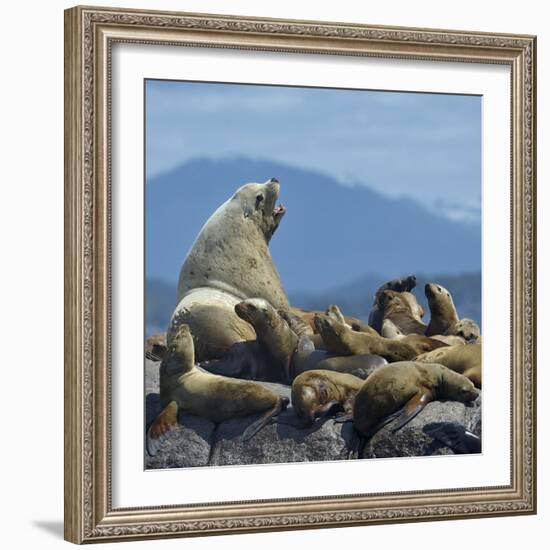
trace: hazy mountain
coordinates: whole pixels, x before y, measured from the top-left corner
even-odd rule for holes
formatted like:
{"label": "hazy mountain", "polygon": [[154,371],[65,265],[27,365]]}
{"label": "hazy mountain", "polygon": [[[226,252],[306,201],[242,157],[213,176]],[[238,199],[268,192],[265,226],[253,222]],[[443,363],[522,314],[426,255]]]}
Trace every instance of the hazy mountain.
{"label": "hazy mountain", "polygon": [[227,160],[200,159],[189,162],[170,172],[150,179],[146,187],[146,274],[148,279],[157,279],[175,286],[181,265],[193,241],[210,214],[242,184],[251,181],[261,182],[275,176],[281,183],[281,201],[287,208],[287,213],[271,242],[271,251],[286,288],[292,296],[294,291],[307,291],[317,296],[322,290],[342,288],[348,283],[352,285],[366,273],[376,273],[382,280],[409,273],[459,273],[479,271],[481,258],[480,227],[460,223],[428,212],[423,206],[408,199],[392,200],[363,186],[346,187],[326,175],[268,161],[234,158]]}
{"label": "hazy mountain", "polygon": [[[314,292],[308,291],[294,291],[289,293],[290,300],[293,305],[309,309],[323,310],[331,303],[337,303],[344,313],[367,320],[372,303],[374,294],[378,288],[386,279],[378,275],[367,274],[350,283],[330,290]],[[481,327],[481,273],[476,273],[430,275],[416,274],[418,282],[417,287],[413,291],[424,308],[426,313],[424,320],[429,322],[429,310],[424,294],[424,283],[429,282],[436,282],[449,289],[452,295],[460,317],[473,318]],[[167,326],[175,305],[176,293],[176,283],[172,285],[153,280],[147,280],[146,287],[146,331],[148,335],[165,330]],[[415,274],[414,272],[406,272],[401,275]]]}

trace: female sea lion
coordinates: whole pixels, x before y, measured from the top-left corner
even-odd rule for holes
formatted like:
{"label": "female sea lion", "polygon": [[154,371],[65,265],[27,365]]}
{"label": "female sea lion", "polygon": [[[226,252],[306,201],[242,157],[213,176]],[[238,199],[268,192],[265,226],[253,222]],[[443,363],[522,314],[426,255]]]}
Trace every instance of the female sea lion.
{"label": "female sea lion", "polygon": [[447,345],[442,342],[414,334],[408,335],[401,340],[385,338],[379,335],[374,336],[369,334],[356,332],[329,318],[318,317],[316,321],[321,334],[328,350],[338,355],[371,354],[379,355],[391,362],[412,360],[419,354]]}
{"label": "female sea lion", "polygon": [[479,327],[475,321],[467,318],[463,318],[456,323],[447,330],[445,334],[449,336],[459,337],[463,339],[469,343],[478,343],[481,337],[481,333]]}
{"label": "female sea lion", "polygon": [[415,296],[409,292],[398,292],[390,290],[384,290],[381,294],[378,300],[379,308],[382,320],[380,326],[379,332],[381,331],[383,320],[388,319],[392,321],[403,334],[424,334],[426,329],[426,325],[422,320],[424,313],[423,309],[417,301]]}
{"label": "female sea lion", "polygon": [[196,367],[193,339],[188,325],[182,324],[171,335],[168,342],[168,349],[160,367],[160,401],[163,409],[148,429],[146,443],[149,454],[155,455],[167,433],[176,425],[179,410],[206,418],[217,423],[231,418],[248,416],[261,413],[263,415],[248,427],[243,434],[243,439],[248,440],[268,423],[288,405],[288,399],[280,396],[265,387],[250,381],[238,380],[203,372]]}
{"label": "female sea lion", "polygon": [[383,319],[382,309],[380,306],[380,299],[384,290],[390,290],[398,292],[410,292],[416,285],[416,277],[412,275],[407,277],[394,279],[385,283],[379,287],[375,294],[372,308],[369,314],[368,324],[378,332],[380,332]]}
{"label": "female sea lion", "polygon": [[291,392],[291,400],[293,409],[296,415],[301,422],[303,427],[308,427],[320,416],[325,416],[332,411],[338,410],[348,414],[352,413],[354,396],[362,385],[363,380],[349,374],[320,370],[311,370],[301,374],[294,379]]}
{"label": "female sea lion", "polygon": [[288,307],[288,300],[277,271],[270,254],[268,245],[285,212],[283,205],[276,206],[280,188],[278,181],[273,178],[264,184],[250,183],[239,188],[231,198],[219,207],[202,228],[186,258],[180,272],[176,308],[171,319],[171,331],[181,324],[188,324],[192,330],[198,361],[221,358],[234,343],[256,338],[251,325],[238,317],[234,309],[236,304],[246,298],[259,297],[264,298],[277,308]]}
{"label": "female sea lion", "polygon": [[442,286],[434,283],[429,283],[425,285],[425,294],[428,301],[430,312],[430,322],[425,331],[426,336],[446,334],[449,329],[459,322],[459,317],[450,292]]}
{"label": "female sea lion", "polygon": [[465,377],[439,364],[408,362],[395,363],[382,367],[369,376],[355,397],[353,412],[354,429],[364,438],[368,439],[384,425],[396,418],[400,419],[392,430],[397,431],[415,417],[432,400],[453,400],[465,403],[475,400],[479,395],[472,382]]}
{"label": "female sea lion", "polygon": [[438,363],[443,365],[450,369],[463,375],[472,381],[476,387],[482,388],[481,373],[481,362],[482,348],[481,344],[470,344],[466,345],[456,345],[438,349],[431,352],[420,355],[415,360],[424,363]]}

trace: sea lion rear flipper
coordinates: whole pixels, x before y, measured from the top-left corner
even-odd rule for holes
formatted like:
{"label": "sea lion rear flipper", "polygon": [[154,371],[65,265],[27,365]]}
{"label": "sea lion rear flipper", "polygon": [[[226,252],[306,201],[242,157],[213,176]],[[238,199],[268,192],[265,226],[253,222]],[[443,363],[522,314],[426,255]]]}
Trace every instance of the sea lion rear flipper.
{"label": "sea lion rear flipper", "polygon": [[398,416],[399,420],[392,429],[394,433],[403,427],[419,414],[428,403],[433,400],[433,394],[428,391],[424,391],[418,393],[409,400],[405,405]]}
{"label": "sea lion rear flipper", "polygon": [[175,401],[171,401],[160,413],[152,423],[147,431],[146,442],[146,449],[150,456],[155,456],[159,449],[162,443],[167,437],[169,432],[177,425],[178,405]]}
{"label": "sea lion rear flipper", "polygon": [[348,454],[347,456],[348,460],[357,459],[361,458],[363,454],[367,441],[367,439],[355,430],[353,430],[349,443],[348,448]]}
{"label": "sea lion rear flipper", "polygon": [[264,427],[268,424],[272,422],[273,418],[279,414],[282,410],[286,409],[289,402],[288,398],[284,397],[281,397],[273,408],[262,414],[262,416],[250,425],[248,427],[243,434],[243,441],[247,441],[250,439]]}

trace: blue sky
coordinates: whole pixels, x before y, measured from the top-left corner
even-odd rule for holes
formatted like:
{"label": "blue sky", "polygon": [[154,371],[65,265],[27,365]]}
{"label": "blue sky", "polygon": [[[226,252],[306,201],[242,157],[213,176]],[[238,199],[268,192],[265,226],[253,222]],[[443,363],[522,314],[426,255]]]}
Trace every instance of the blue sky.
{"label": "blue sky", "polygon": [[450,218],[479,223],[481,203],[481,97],[468,96],[377,91],[180,82],[148,80],[146,84],[147,146],[146,154],[148,179],[196,157],[246,157],[267,159],[324,172],[335,177],[344,185],[365,185],[385,195],[410,197],[428,208]]}

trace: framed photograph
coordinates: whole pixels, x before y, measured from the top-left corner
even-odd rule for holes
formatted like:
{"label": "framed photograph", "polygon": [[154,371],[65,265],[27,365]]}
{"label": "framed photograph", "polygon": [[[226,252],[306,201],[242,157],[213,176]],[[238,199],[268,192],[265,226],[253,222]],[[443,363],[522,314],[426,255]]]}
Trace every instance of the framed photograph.
{"label": "framed photograph", "polygon": [[536,293],[535,99],[536,37],[530,36],[103,8],[74,7],[65,12],[65,539],[85,543],[536,513],[535,353]]}

